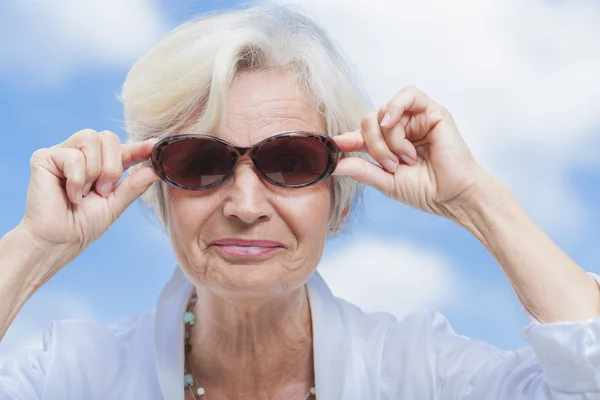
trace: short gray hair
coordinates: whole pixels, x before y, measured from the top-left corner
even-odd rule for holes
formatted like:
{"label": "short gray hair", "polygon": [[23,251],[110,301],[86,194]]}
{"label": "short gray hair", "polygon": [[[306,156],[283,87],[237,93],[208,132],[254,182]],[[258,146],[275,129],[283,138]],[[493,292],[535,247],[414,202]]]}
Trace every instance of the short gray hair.
{"label": "short gray hair", "polygon": [[[248,70],[282,70],[288,72],[317,105],[326,124],[328,135],[333,136],[359,128],[361,119],[372,107],[367,95],[360,88],[355,73],[326,32],[301,9],[281,5],[270,4],[204,15],[184,23],[169,33],[131,68],[122,89],[121,98],[124,105],[125,122],[129,143],[177,133],[194,132],[215,133],[225,117],[227,89],[237,75]],[[333,176],[332,199],[329,226],[329,234],[338,234],[344,223],[343,210],[353,204],[361,189],[361,184],[347,177]],[[144,194],[143,199],[164,227],[166,219],[164,182],[158,181]],[[364,154],[350,154],[364,158]]]}

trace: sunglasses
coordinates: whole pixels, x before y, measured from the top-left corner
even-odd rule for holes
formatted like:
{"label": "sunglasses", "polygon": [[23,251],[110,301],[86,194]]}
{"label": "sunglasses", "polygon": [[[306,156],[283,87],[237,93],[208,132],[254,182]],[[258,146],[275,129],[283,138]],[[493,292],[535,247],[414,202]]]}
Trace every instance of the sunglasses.
{"label": "sunglasses", "polygon": [[203,190],[212,188],[222,183],[232,175],[235,166],[240,157],[246,156],[251,159],[258,173],[268,182],[279,187],[292,188],[301,188],[316,184],[328,178],[334,171],[340,158],[340,150],[332,138],[323,134],[308,132],[287,132],[270,137],[250,147],[238,147],[216,137],[197,134],[183,134],[166,137],[155,144],[151,158],[152,166],[163,181],[176,188],[187,190]]}

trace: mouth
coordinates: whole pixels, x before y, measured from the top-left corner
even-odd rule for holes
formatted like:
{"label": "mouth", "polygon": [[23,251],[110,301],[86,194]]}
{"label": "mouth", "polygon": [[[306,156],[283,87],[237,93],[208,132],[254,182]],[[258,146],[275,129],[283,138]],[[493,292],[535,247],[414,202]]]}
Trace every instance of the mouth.
{"label": "mouth", "polygon": [[252,240],[237,238],[223,238],[225,239],[220,239],[214,242],[213,245],[218,251],[226,255],[238,257],[249,258],[258,257],[268,255],[280,249],[284,248],[284,244],[280,242],[267,240]]}

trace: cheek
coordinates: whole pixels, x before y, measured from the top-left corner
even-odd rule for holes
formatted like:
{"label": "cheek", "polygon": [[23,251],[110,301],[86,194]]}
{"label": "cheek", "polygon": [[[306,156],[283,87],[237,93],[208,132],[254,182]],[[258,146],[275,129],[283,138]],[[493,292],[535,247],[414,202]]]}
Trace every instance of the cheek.
{"label": "cheek", "polygon": [[170,236],[182,240],[177,240],[177,242],[185,243],[197,236],[200,230],[205,224],[208,219],[212,215],[214,206],[208,197],[202,197],[193,192],[189,192],[173,189],[169,189],[166,197],[167,223]]}
{"label": "cheek", "polygon": [[168,234],[173,251],[185,275],[191,280],[204,276],[206,265],[202,250],[203,246],[201,239],[203,230],[211,223],[210,218],[214,215],[215,203],[213,197],[174,189],[170,189],[166,196],[165,207],[167,214],[167,224]]}
{"label": "cheek", "polygon": [[298,241],[298,249],[296,256],[303,267],[304,274],[311,273],[317,266],[322,256],[328,232],[331,199],[329,190],[326,188],[318,192],[318,196],[315,196],[305,203],[298,207],[294,212],[295,219],[294,226]]}
{"label": "cheek", "polygon": [[292,229],[297,234],[300,246],[304,243],[310,243],[314,245],[324,241],[326,237],[330,214],[331,197],[329,188],[325,185],[320,186],[311,190],[312,192],[305,195],[295,196],[286,202],[285,213],[285,218]]}

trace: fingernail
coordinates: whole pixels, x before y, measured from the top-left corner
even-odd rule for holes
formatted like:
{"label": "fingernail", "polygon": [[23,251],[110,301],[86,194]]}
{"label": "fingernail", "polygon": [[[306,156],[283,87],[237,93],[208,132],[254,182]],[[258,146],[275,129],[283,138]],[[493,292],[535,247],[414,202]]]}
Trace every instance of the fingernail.
{"label": "fingernail", "polygon": [[83,191],[83,196],[87,196],[87,195],[89,192],[91,188],[92,184],[93,183],[87,183],[84,188]]}
{"label": "fingernail", "polygon": [[383,119],[381,123],[382,128],[383,127],[387,125],[391,117],[389,113],[390,112],[386,112]]}
{"label": "fingernail", "polygon": [[415,161],[416,160],[414,160],[408,156],[404,154],[400,155],[401,160],[408,165],[413,165]]}
{"label": "fingernail", "polygon": [[75,196],[76,198],[76,204],[80,204],[82,201],[82,193],[81,191],[77,191]]}
{"label": "fingernail", "polygon": [[384,160],[383,160],[382,164],[384,168],[394,174],[398,166],[397,163],[390,159],[386,159]]}
{"label": "fingernail", "polygon": [[112,189],[112,183],[110,182],[105,182],[100,185],[99,190],[100,194],[104,197],[107,197],[110,193]]}

